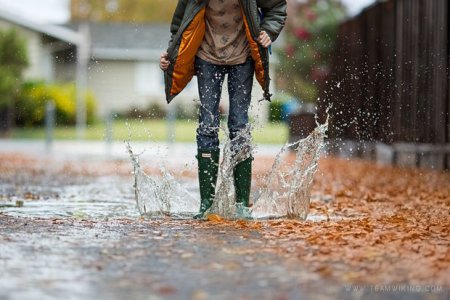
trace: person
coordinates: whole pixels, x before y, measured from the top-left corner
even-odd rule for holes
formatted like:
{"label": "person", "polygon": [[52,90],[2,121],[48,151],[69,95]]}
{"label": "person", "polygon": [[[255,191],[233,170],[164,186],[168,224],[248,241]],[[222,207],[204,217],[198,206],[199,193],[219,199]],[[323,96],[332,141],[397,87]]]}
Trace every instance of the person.
{"label": "person", "polygon": [[[197,77],[200,101],[199,124],[196,137],[198,152],[196,156],[198,161],[198,171],[201,202],[199,212],[194,218],[203,218],[205,213],[211,206],[214,200],[218,171],[220,153],[219,146],[219,105],[224,77],[228,74],[229,107],[228,126],[231,141],[238,142],[234,141],[241,130],[245,129],[248,123],[248,111],[250,104],[254,73],[262,88],[264,99],[270,101],[269,84],[269,57],[268,48],[277,38],[284,26],[286,18],[286,0],[179,0],[170,27],[171,36],[167,50],[160,56],[160,67],[164,72],[166,99],[168,103],[184,89],[195,74]],[[236,194],[236,202],[248,208],[251,187],[252,159],[251,156],[236,165],[233,170],[234,183]]]}

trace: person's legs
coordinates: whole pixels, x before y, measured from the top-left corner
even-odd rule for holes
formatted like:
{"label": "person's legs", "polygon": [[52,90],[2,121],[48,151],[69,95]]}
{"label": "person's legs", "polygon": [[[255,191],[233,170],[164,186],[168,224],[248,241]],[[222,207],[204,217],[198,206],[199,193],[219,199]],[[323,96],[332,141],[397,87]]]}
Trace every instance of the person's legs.
{"label": "person's legs", "polygon": [[[228,124],[233,152],[250,151],[250,131],[241,136],[242,132],[248,125],[248,112],[251,100],[251,95],[253,82],[254,66],[253,60],[249,59],[246,63],[239,65],[229,67],[228,83],[230,99],[230,106]],[[249,206],[251,183],[252,156],[251,155],[237,164],[234,169],[234,182],[236,194],[236,203],[240,203],[245,207]]]}
{"label": "person's legs", "polygon": [[198,82],[200,101],[201,104],[199,118],[199,126],[197,130],[197,142],[198,152],[197,156],[198,162],[198,171],[201,201],[199,212],[194,218],[202,218],[207,210],[211,207],[215,194],[215,188],[217,180],[220,153],[218,136],[219,128],[219,106],[221,91],[225,73],[224,67],[211,64],[201,59],[197,58],[195,63]]}
{"label": "person's legs", "polygon": [[253,83],[254,65],[253,60],[249,58],[244,64],[230,66],[228,73],[228,87],[230,99],[230,104],[228,122],[228,126],[230,134],[230,138],[233,140],[237,135],[239,131],[245,129],[248,124],[248,112],[251,100],[251,96]]}
{"label": "person's legs", "polygon": [[218,137],[219,129],[219,105],[224,78],[226,71],[224,66],[215,65],[196,57],[196,72],[198,83],[200,102],[201,104],[199,116],[199,126],[197,130],[197,148],[203,150],[219,150],[219,141]]}

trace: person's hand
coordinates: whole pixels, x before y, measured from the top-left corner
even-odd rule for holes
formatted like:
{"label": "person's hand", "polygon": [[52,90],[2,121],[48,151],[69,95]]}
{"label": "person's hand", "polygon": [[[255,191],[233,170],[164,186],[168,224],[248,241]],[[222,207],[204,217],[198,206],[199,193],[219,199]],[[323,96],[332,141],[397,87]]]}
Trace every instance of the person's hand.
{"label": "person's hand", "polygon": [[168,54],[167,52],[163,52],[160,57],[160,66],[161,70],[166,71],[168,68],[170,64],[170,61],[168,59]]}
{"label": "person's hand", "polygon": [[261,31],[257,40],[257,42],[265,48],[269,47],[270,46],[272,42],[270,38],[266,32],[265,31]]}

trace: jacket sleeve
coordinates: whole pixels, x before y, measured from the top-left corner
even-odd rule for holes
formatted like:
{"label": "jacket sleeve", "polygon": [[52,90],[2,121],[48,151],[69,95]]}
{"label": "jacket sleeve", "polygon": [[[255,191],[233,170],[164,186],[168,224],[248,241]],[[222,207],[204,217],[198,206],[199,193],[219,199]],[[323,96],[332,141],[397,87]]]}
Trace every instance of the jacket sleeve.
{"label": "jacket sleeve", "polygon": [[272,42],[276,40],[281,32],[284,26],[287,15],[287,5],[286,0],[257,0],[258,7],[260,8],[264,16],[264,17],[261,23],[261,30],[264,30],[268,34],[272,41]]}
{"label": "jacket sleeve", "polygon": [[188,0],[178,0],[178,3],[173,16],[171,23],[170,29],[171,35],[169,43],[169,47],[170,46],[172,42],[174,37],[177,33],[181,25],[184,15]]}

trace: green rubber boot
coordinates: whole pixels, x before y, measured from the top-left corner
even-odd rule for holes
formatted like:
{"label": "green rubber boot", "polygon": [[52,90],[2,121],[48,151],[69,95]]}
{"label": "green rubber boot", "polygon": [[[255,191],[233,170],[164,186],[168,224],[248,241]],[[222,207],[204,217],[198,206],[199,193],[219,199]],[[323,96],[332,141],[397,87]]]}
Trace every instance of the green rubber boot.
{"label": "green rubber boot", "polygon": [[250,157],[245,160],[237,164],[234,169],[234,182],[236,197],[237,215],[245,219],[252,219],[251,214],[249,209],[249,203],[251,187],[252,165],[253,157]]}
{"label": "green rubber boot", "polygon": [[203,218],[205,213],[211,206],[213,202],[215,195],[215,189],[217,181],[219,162],[220,150],[199,150],[196,157],[198,161],[198,171],[201,202],[199,213],[194,216],[194,219],[198,219]]}

